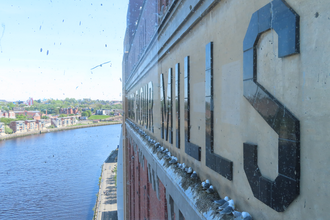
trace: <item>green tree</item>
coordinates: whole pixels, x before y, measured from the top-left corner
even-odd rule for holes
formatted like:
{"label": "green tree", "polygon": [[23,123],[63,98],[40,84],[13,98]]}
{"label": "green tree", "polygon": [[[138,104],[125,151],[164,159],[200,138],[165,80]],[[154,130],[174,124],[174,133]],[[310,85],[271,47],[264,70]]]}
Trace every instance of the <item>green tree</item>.
{"label": "green tree", "polygon": [[0,118],[0,121],[4,123],[6,124],[4,125],[9,125],[11,121],[16,121],[16,119],[6,118]]}
{"label": "green tree", "polygon": [[55,114],[58,115],[59,113],[59,109],[57,108],[55,108]]}
{"label": "green tree", "polygon": [[17,116],[16,114],[16,119],[21,120],[27,120],[27,117],[24,115],[18,114]]}
{"label": "green tree", "polygon": [[81,116],[88,117],[88,115],[87,111],[85,111],[81,113]]}
{"label": "green tree", "polygon": [[92,114],[92,112],[90,110],[85,111],[87,112],[89,118]]}
{"label": "green tree", "polygon": [[8,103],[9,110],[10,109],[11,109],[16,106],[12,103]]}
{"label": "green tree", "polygon": [[8,134],[12,134],[13,132],[13,130],[6,125],[5,126],[5,133]]}

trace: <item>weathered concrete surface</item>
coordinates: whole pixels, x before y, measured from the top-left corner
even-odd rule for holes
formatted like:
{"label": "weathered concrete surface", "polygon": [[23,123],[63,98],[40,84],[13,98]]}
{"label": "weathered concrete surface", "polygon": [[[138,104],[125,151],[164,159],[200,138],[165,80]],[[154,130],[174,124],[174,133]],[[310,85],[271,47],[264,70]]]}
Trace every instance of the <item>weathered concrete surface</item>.
{"label": "weathered concrete surface", "polygon": [[102,176],[99,192],[97,204],[97,207],[95,211],[96,215],[95,219],[100,220],[116,220],[118,219],[117,214],[117,196],[114,176],[115,176],[114,168],[117,166],[117,159],[118,151],[116,150],[112,152],[103,165]]}

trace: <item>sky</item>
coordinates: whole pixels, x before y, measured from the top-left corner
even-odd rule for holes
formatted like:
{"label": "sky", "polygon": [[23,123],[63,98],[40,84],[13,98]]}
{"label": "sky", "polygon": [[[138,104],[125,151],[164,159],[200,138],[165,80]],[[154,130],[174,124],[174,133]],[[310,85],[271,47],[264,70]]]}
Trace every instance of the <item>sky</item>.
{"label": "sky", "polygon": [[[0,1],[0,98],[9,101],[26,100],[31,96],[34,100],[48,98],[58,99],[73,98],[80,99],[87,98],[105,100],[121,100],[121,79],[124,35],[126,28],[126,19],[128,0],[39,0],[13,0],[9,1]],[[102,62],[107,64],[99,66]]]}

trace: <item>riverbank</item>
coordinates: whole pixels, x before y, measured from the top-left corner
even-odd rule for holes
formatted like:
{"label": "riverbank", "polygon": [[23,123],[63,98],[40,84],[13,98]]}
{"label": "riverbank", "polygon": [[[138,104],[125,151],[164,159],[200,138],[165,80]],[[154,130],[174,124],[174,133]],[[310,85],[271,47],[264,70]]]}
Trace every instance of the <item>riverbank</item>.
{"label": "riverbank", "polygon": [[96,204],[94,208],[94,216],[93,220],[100,220],[109,219],[116,220],[118,219],[117,212],[117,199],[116,174],[117,160],[118,154],[118,150],[114,150],[106,160],[102,167],[101,179],[99,187],[99,191],[97,195],[97,199]]}
{"label": "riverbank", "polygon": [[37,135],[46,133],[59,131],[66,130],[76,129],[89,127],[104,126],[109,125],[120,124],[123,122],[119,121],[114,121],[116,122],[106,122],[94,123],[82,125],[74,125],[66,127],[58,128],[47,128],[43,130],[32,131],[30,132],[19,133],[9,134],[5,136],[0,136],[0,141],[10,139],[28,136],[33,135]]}

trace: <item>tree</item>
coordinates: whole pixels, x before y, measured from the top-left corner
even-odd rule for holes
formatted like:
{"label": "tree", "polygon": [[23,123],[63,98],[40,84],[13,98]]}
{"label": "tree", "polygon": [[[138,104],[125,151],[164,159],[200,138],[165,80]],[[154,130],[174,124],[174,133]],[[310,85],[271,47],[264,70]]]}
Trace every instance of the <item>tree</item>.
{"label": "tree", "polygon": [[9,110],[10,109],[14,109],[12,108],[16,106],[12,103],[8,103]]}
{"label": "tree", "polygon": [[58,115],[59,113],[59,109],[57,108],[55,108],[55,114]]}
{"label": "tree", "polygon": [[16,119],[21,120],[27,120],[27,117],[25,115],[17,114],[16,117]]}
{"label": "tree", "polygon": [[102,104],[96,104],[97,109],[102,109]]}
{"label": "tree", "polygon": [[90,110],[85,111],[87,112],[89,118],[92,114],[92,112]]}
{"label": "tree", "polygon": [[87,111],[85,111],[81,113],[81,116],[88,117],[88,115]]}
{"label": "tree", "polygon": [[5,133],[8,134],[12,134],[13,132],[13,130],[6,125],[5,126]]}

